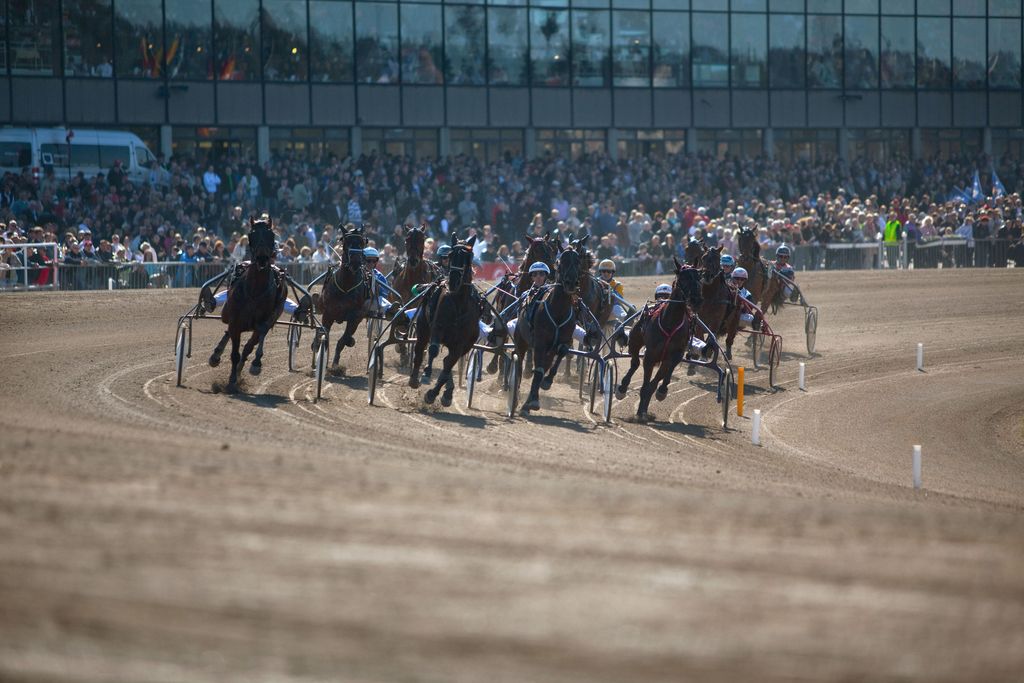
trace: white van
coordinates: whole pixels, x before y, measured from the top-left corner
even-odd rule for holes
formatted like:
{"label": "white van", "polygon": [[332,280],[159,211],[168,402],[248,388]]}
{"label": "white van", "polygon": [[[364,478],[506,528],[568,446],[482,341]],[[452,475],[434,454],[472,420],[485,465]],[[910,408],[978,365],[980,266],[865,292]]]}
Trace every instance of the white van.
{"label": "white van", "polygon": [[20,174],[24,168],[30,168],[37,179],[51,166],[57,178],[66,179],[81,172],[87,179],[110,170],[116,160],[120,160],[130,181],[141,184],[148,178],[150,162],[157,160],[139,137],[131,132],[104,130],[73,129],[70,147],[67,141],[68,130],[64,128],[0,128],[0,175],[6,172]]}

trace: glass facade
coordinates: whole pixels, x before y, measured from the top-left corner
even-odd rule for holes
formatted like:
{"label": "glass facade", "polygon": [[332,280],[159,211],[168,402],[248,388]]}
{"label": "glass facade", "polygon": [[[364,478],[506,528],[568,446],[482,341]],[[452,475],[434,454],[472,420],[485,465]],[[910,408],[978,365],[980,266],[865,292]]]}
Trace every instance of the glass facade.
{"label": "glass facade", "polygon": [[896,0],[701,0],[480,0],[403,2],[347,0],[0,0],[5,49],[0,52],[0,71],[12,75],[191,80],[218,80],[496,86],[761,88],[864,89],[1013,89],[1022,87],[1022,35],[1020,1],[916,0]]}

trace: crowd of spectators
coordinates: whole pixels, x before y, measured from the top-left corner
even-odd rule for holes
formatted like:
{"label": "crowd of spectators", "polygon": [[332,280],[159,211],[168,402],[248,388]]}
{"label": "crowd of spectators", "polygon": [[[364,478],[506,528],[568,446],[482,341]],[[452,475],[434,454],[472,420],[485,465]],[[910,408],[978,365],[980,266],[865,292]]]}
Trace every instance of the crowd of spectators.
{"label": "crowd of spectators", "polygon": [[[69,265],[112,262],[224,262],[245,260],[247,217],[264,212],[271,215],[282,240],[278,262],[322,262],[336,258],[332,247],[342,224],[362,226],[387,267],[403,252],[402,226],[421,225],[430,234],[428,249],[454,232],[477,235],[476,257],[481,261],[519,257],[525,237],[553,230],[590,233],[599,258],[663,261],[681,253],[688,239],[697,238],[735,253],[736,232],[745,225],[757,229],[763,245],[885,241],[904,232],[915,242],[950,236],[1020,240],[1024,163],[1014,156],[872,162],[865,159],[783,163],[765,158],[688,155],[616,160],[602,154],[587,154],[573,160],[547,155],[532,161],[509,155],[489,165],[468,157],[415,161],[407,157],[383,156],[300,158],[288,154],[261,166],[237,151],[216,159],[175,158],[154,167],[145,183],[132,184],[118,166],[89,179],[80,174],[65,182],[49,172],[36,179],[29,170],[0,178],[0,219],[4,222],[3,243],[58,242],[58,259]],[[977,168],[989,188],[991,168],[997,168],[1007,194],[976,204],[949,198],[953,187],[968,187]],[[14,249],[3,249],[0,269],[20,259]],[[30,256],[42,267],[53,257],[41,251]]]}

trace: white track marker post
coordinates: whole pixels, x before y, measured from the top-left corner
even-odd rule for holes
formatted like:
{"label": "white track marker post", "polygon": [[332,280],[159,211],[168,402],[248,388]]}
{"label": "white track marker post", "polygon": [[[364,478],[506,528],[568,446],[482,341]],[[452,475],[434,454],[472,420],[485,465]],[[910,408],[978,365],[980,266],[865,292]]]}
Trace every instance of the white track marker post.
{"label": "white track marker post", "polygon": [[755,445],[760,446],[761,409],[755,409],[754,412],[752,434],[752,443]]}
{"label": "white track marker post", "polygon": [[922,449],[921,445],[913,445],[913,460],[912,464],[913,476],[913,485],[915,489],[921,489],[921,451]]}
{"label": "white track marker post", "polygon": [[806,391],[805,376],[805,371],[806,367],[804,362],[799,362],[799,379],[798,381],[800,391]]}
{"label": "white track marker post", "polygon": [[917,371],[924,371],[924,356],[923,343],[917,343],[917,357],[916,355],[917,363]]}

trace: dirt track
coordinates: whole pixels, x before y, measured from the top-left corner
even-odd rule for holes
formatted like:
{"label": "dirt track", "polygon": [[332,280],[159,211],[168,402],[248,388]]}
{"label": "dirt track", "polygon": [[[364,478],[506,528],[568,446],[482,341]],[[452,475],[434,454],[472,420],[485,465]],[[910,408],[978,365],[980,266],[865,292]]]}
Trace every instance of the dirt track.
{"label": "dirt track", "polygon": [[[0,679],[23,681],[459,681],[1020,680],[1024,666],[1024,320],[1020,305],[1024,270],[801,274],[808,296],[822,309],[816,358],[805,357],[800,311],[788,310],[773,324],[786,337],[779,392],[766,393],[766,371],[748,371],[747,413],[763,410],[765,447],[751,447],[748,418],[722,433],[708,376],[678,377],[653,426],[625,422],[635,409],[637,381],[609,427],[595,423],[567,384],[557,383],[539,415],[508,421],[501,414],[504,397],[487,377],[470,411],[460,390],[451,409],[426,412],[389,363],[379,407],[365,405],[365,334],[342,357],[352,376],[332,377],[315,405],[310,373],[287,373],[283,333],[272,333],[262,377],[246,377],[247,393],[231,397],[211,390],[229,371],[204,365],[221,324],[199,321],[185,389],[172,384],[174,323],[196,294],[178,291],[0,295],[0,427]],[[913,443],[924,444],[924,491],[910,489]],[[641,278],[626,284],[629,299],[643,299],[656,281]],[[795,388],[798,361],[808,361],[808,393]],[[914,371],[915,342],[924,340],[927,373]]]}

